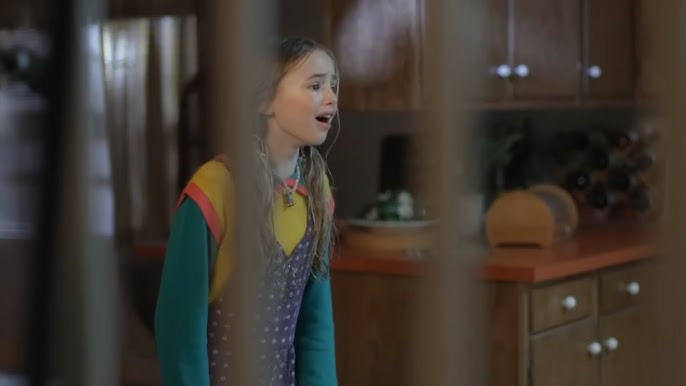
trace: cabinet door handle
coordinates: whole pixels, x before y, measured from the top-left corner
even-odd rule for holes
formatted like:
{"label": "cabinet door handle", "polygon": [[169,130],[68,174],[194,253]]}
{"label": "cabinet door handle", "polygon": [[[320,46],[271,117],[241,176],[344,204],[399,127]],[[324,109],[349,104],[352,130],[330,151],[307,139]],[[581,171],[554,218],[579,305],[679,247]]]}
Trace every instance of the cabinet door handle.
{"label": "cabinet door handle", "polygon": [[626,293],[632,296],[637,296],[640,292],[640,286],[639,282],[635,281],[633,281],[626,284],[625,289]]}
{"label": "cabinet door handle", "polygon": [[525,78],[529,76],[530,75],[530,71],[528,66],[524,64],[520,64],[515,67],[514,71],[516,75],[520,78]]}
{"label": "cabinet door handle", "polygon": [[605,347],[608,351],[614,351],[618,349],[619,345],[619,344],[618,340],[614,337],[610,337],[606,339],[604,343]]}
{"label": "cabinet door handle", "polygon": [[596,79],[600,78],[602,75],[602,70],[600,66],[596,65],[591,65],[593,66],[588,67],[586,72],[589,78]]}
{"label": "cabinet door handle", "polygon": [[562,305],[565,310],[573,310],[577,305],[577,299],[573,296],[567,296],[562,300]]}
{"label": "cabinet door handle", "polygon": [[602,345],[598,342],[593,342],[586,347],[588,353],[592,356],[598,356],[602,351]]}
{"label": "cabinet door handle", "polygon": [[496,67],[493,71],[498,77],[505,79],[505,78],[509,78],[512,74],[512,70],[510,66],[506,64],[501,64]]}

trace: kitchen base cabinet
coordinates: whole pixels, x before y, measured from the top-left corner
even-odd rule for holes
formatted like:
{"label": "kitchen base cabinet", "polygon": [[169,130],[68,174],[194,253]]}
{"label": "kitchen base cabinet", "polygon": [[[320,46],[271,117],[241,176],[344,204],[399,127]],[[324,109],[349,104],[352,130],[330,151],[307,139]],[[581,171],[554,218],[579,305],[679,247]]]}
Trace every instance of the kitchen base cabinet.
{"label": "kitchen base cabinet", "polygon": [[[484,297],[486,316],[488,386],[639,386],[650,385],[652,367],[650,349],[654,331],[650,325],[654,282],[651,274],[652,262],[626,264],[551,281],[532,283],[484,281]],[[341,386],[390,385],[413,385],[413,331],[418,310],[420,277],[416,275],[387,275],[375,273],[332,271],[332,280],[339,377]]]}
{"label": "kitchen base cabinet", "polygon": [[[650,344],[654,330],[650,326],[654,288],[650,263],[625,265],[551,282],[537,284],[509,283],[490,283],[488,292],[491,372],[490,386],[577,386],[639,386],[650,385]],[[517,320],[503,333],[503,326],[511,320]]]}

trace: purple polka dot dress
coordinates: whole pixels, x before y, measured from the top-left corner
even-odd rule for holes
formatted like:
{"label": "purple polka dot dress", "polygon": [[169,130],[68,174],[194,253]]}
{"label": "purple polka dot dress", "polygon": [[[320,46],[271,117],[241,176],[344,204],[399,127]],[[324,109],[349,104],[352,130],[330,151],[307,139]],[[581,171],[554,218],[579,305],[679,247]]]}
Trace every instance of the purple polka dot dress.
{"label": "purple polka dot dress", "polygon": [[[296,358],[294,345],[295,331],[304,290],[311,272],[309,256],[313,239],[313,224],[310,218],[303,238],[289,257],[281,248],[278,257],[270,267],[259,285],[260,290],[257,296],[261,309],[255,317],[261,356],[259,363],[260,386],[297,386],[295,371]],[[210,367],[210,384],[215,385],[235,386],[229,378],[229,370],[232,365],[232,357],[238,354],[231,351],[231,344],[227,341],[235,314],[225,307],[223,298],[219,298],[209,305],[208,332],[208,355]]]}

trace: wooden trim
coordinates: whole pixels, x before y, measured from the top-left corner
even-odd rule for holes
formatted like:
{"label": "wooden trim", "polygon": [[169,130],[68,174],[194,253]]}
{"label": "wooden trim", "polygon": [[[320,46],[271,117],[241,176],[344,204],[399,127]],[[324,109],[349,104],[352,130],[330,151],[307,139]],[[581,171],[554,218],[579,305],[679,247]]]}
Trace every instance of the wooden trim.
{"label": "wooden trim", "polygon": [[490,368],[498,371],[489,371],[488,385],[500,385],[523,386],[527,385],[527,369],[529,361],[529,343],[527,331],[529,321],[527,296],[521,284],[511,283],[489,283],[484,289],[484,298],[486,303],[488,356]]}

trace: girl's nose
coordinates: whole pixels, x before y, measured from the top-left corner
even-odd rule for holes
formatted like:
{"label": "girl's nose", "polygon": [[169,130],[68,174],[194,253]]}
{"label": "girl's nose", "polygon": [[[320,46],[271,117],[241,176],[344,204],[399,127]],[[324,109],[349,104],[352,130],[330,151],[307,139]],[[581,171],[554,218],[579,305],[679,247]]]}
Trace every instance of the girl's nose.
{"label": "girl's nose", "polygon": [[337,95],[331,88],[327,88],[327,90],[325,93],[325,98],[324,103],[327,104],[337,104]]}

